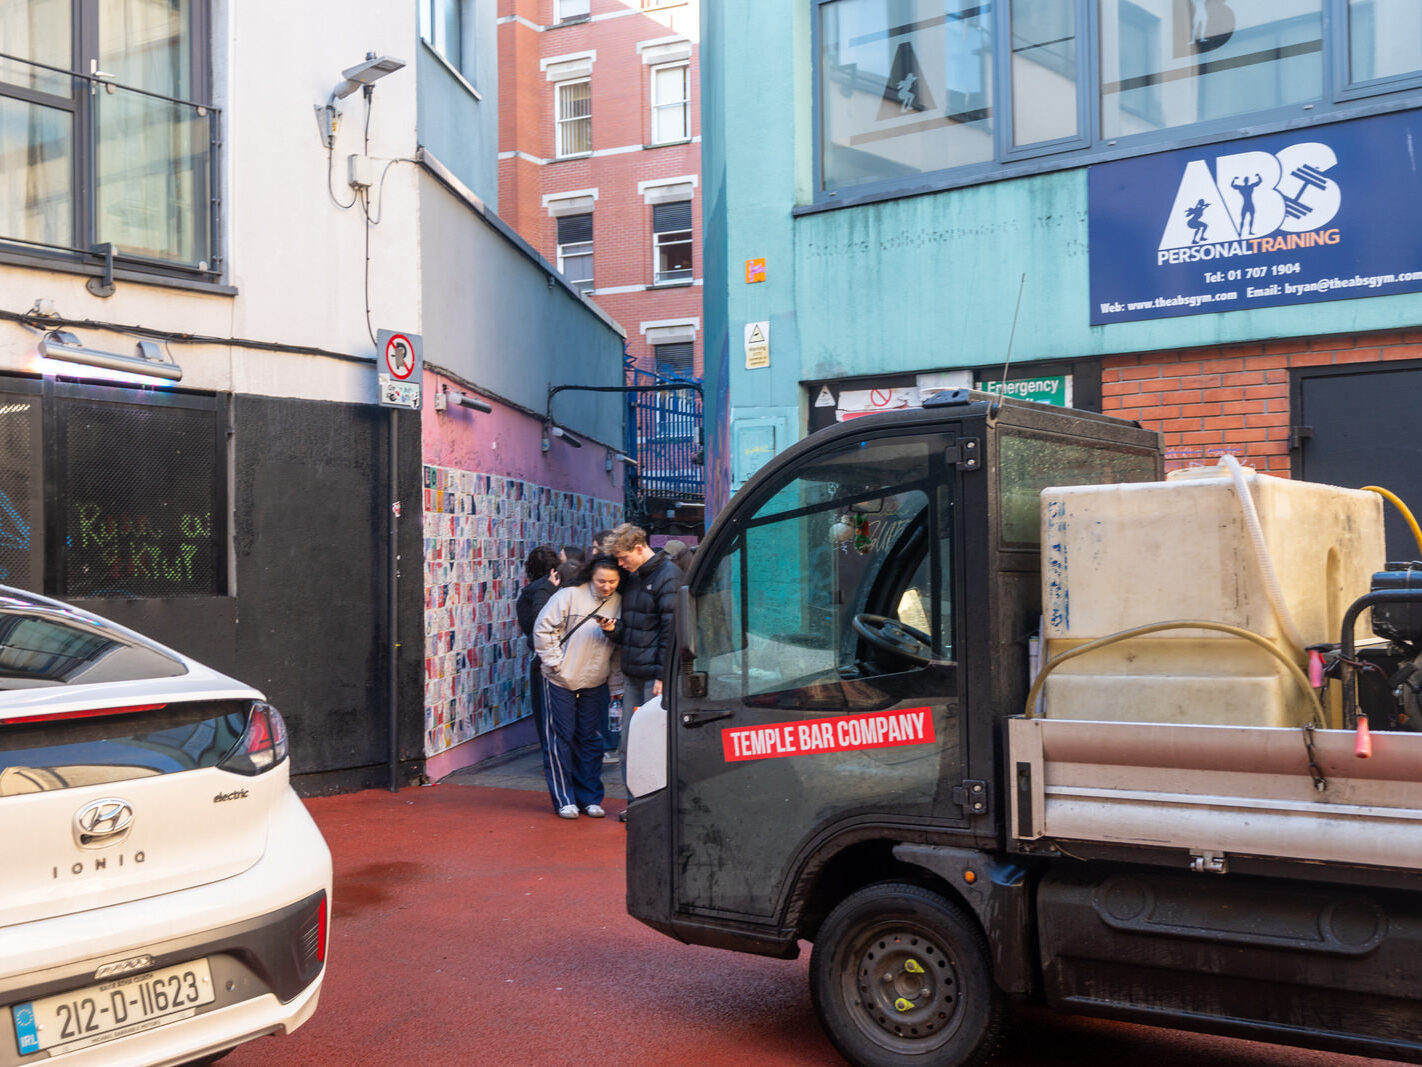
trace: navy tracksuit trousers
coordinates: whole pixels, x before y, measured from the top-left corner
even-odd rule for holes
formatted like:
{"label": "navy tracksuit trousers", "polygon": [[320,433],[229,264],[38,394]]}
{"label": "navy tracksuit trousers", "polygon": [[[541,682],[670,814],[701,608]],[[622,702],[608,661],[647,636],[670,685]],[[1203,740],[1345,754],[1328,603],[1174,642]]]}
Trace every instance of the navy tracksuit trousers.
{"label": "navy tracksuit trousers", "polygon": [[570,804],[582,809],[603,802],[604,790],[601,775],[604,744],[599,728],[606,717],[609,701],[609,690],[606,684],[574,691],[552,684],[545,677],[542,681],[544,734],[543,759],[545,776],[555,810]]}

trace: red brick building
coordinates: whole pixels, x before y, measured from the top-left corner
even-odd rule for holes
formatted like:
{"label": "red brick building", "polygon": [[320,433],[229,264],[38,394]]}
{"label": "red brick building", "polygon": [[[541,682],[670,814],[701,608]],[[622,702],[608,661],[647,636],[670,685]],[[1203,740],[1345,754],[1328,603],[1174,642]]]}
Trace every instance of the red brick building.
{"label": "red brick building", "polygon": [[[1401,381],[1414,388],[1415,377],[1396,377],[1413,373],[1422,359],[1422,330],[1414,330],[1306,337],[1195,349],[1105,357],[1101,366],[1101,410],[1163,431],[1170,469],[1209,462],[1222,453],[1234,454],[1261,471],[1285,477],[1300,477],[1297,460],[1314,431],[1305,392],[1312,381],[1332,393],[1350,382],[1368,382],[1358,372],[1386,372],[1391,363],[1397,375],[1360,388],[1366,393],[1386,392]],[[1353,411],[1359,427],[1370,417],[1364,409]]]}
{"label": "red brick building", "polygon": [[701,377],[702,252],[699,239],[701,208],[697,0],[500,0],[498,41],[500,92],[499,215],[627,331],[628,353],[639,366]]}

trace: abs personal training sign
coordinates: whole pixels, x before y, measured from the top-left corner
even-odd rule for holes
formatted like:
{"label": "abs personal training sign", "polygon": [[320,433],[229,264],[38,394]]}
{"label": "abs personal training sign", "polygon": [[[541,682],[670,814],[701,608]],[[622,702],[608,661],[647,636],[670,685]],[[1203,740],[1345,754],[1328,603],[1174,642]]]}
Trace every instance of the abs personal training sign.
{"label": "abs personal training sign", "polygon": [[1176,151],[1092,167],[1088,173],[1091,325],[1422,291],[1422,113],[1412,111],[1293,132]]}
{"label": "abs personal training sign", "polygon": [[722,729],[724,757],[729,762],[881,748],[932,743],[935,739],[931,708],[920,707],[804,721]]}

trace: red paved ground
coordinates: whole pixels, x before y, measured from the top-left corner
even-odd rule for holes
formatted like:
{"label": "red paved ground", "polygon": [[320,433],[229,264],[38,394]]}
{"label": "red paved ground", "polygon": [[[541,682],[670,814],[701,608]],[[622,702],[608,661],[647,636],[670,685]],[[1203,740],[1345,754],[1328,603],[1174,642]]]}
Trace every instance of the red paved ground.
{"label": "red paved ground", "polygon": [[[498,1064],[507,1067],[601,1063],[630,1067],[840,1064],[813,1015],[806,984],[807,953],[792,963],[681,945],[630,920],[624,909],[624,829],[614,819],[563,821],[553,816],[544,793],[443,784],[395,793],[372,791],[307,801],[335,856],[335,894],[328,974],[317,1015],[295,1034],[253,1041],[223,1061],[225,1067],[312,1065]],[[1084,1019],[1062,1018],[1031,1009],[1020,1013],[996,1062],[1003,1067],[1045,1064],[1176,1067],[1338,1067],[1375,1061]]]}
{"label": "red paved ground", "polygon": [[255,1041],[222,1061],[227,1065],[571,1064],[833,1064],[841,1062],[818,1030],[805,985],[805,960],[788,963],[681,945],[628,918],[624,903],[624,828],[614,819],[565,821],[552,816],[545,793],[442,785],[393,793],[373,791],[307,801],[334,853],[335,890],[328,970],[320,1007],[313,1019],[293,1035]]}

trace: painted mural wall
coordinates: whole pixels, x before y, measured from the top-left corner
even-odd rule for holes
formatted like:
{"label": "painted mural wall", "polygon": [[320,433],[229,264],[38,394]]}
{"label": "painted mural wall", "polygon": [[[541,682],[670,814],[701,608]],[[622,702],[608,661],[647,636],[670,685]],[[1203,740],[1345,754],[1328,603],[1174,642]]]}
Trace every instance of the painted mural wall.
{"label": "painted mural wall", "polygon": [[[518,627],[513,606],[524,584],[524,560],[537,544],[590,546],[594,531],[614,526],[623,519],[623,466],[608,462],[608,446],[590,437],[575,448],[554,437],[544,452],[542,418],[444,373],[425,374],[422,428],[422,474],[424,614],[424,750],[432,779],[535,739],[527,702],[528,647]],[[490,404],[493,410],[484,414],[452,403],[437,411],[433,398],[445,390],[468,393]]]}

